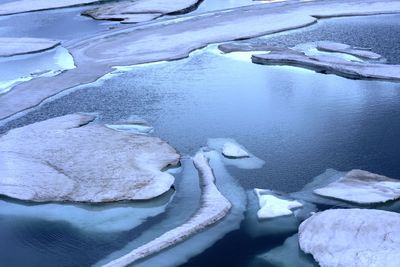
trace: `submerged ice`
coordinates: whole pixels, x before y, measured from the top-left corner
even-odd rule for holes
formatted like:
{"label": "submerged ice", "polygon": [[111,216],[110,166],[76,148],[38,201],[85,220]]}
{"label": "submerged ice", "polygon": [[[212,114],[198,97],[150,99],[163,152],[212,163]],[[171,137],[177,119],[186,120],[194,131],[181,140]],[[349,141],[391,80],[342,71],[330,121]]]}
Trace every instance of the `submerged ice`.
{"label": "submerged ice", "polygon": [[62,47],[58,47],[49,51],[34,54],[22,55],[0,58],[0,94],[8,92],[10,90],[19,83],[25,82],[38,77],[47,77],[54,76],[66,70],[69,70],[75,68],[74,60],[68,50]]}

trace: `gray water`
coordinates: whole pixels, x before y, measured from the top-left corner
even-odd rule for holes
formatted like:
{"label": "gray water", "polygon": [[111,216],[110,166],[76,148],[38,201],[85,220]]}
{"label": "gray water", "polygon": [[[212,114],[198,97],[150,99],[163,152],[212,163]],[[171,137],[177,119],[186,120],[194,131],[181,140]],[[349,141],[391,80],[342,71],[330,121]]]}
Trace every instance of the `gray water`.
{"label": "gray water", "polygon": [[[393,177],[400,177],[400,166],[398,162],[400,126],[400,83],[352,80],[330,75],[324,75],[297,68],[264,66],[252,64],[248,56],[241,60],[234,56],[221,55],[212,47],[192,54],[188,59],[165,63],[151,64],[133,67],[131,71],[93,85],[89,85],[42,105],[35,110],[1,127],[0,132],[41,120],[74,112],[97,112],[102,122],[113,122],[134,114],[142,117],[155,127],[155,135],[167,140],[183,154],[192,154],[213,137],[232,137],[267,164],[261,169],[242,171],[233,168],[229,169],[244,188],[250,189],[254,187],[267,188],[287,192],[299,190],[314,177],[331,168],[344,171],[359,168]],[[6,235],[12,250],[0,249],[0,262],[8,262],[10,255],[29,255],[33,264],[38,254],[41,260],[73,259],[83,265],[106,256],[110,250],[116,249],[130,240],[113,236],[93,239],[85,233],[80,233],[75,229],[67,228],[61,223],[37,222],[27,221],[12,225],[4,218],[0,218],[0,229],[14,228],[18,230],[1,232],[1,237]],[[399,16],[381,16],[377,17],[347,18],[327,20],[313,28],[292,32],[295,36],[281,34],[267,39],[271,42],[289,44],[306,41],[328,40],[348,42],[355,36],[361,36],[353,44],[359,46],[370,46],[394,62],[391,54],[398,54],[399,34],[392,36],[391,31],[398,31]],[[237,230],[201,255],[189,262],[186,266],[241,266],[260,250],[283,243],[283,238],[254,241]],[[77,258],[81,248],[85,249],[86,259]],[[236,253],[238,245],[243,245],[241,252]],[[32,246],[38,239],[40,246]],[[53,249],[59,254],[47,253]],[[378,18],[386,26],[382,28]],[[33,222],[33,228],[27,228]]]}

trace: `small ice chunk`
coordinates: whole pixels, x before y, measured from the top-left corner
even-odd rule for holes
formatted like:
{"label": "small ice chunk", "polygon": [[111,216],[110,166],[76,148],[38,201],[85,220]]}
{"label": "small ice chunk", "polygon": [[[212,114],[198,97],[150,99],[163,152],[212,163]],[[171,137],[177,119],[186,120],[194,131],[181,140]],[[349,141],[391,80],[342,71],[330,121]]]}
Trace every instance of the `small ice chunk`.
{"label": "small ice chunk", "polygon": [[222,153],[225,157],[234,158],[240,158],[249,157],[249,156],[248,152],[244,150],[241,146],[235,143],[231,142],[228,142],[224,144],[222,149]]}
{"label": "small ice chunk", "polygon": [[295,200],[287,200],[279,198],[273,195],[270,190],[259,189],[255,188],[254,191],[257,196],[259,200],[259,204],[260,208],[257,214],[258,218],[261,219],[273,218],[276,217],[293,214],[292,209],[298,208],[303,206],[301,203]]}
{"label": "small ice chunk", "polygon": [[[238,168],[243,169],[257,169],[262,167],[265,163],[264,161],[258,158],[240,145],[233,139],[229,138],[210,138],[207,142],[207,146],[209,149],[214,150],[223,155],[222,159],[225,165],[232,165]],[[234,157],[225,155],[223,149],[225,144],[230,143],[238,147],[244,151],[248,155],[244,157]]]}

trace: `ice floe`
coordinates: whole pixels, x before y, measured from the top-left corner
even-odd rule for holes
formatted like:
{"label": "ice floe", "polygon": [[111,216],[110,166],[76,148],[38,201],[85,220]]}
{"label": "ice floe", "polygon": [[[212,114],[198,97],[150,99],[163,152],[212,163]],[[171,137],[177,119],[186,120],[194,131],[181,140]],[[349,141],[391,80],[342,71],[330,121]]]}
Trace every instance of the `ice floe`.
{"label": "ice floe", "polygon": [[222,148],[222,153],[225,157],[232,158],[245,158],[250,157],[247,151],[242,147],[236,143],[230,142],[229,141],[225,143],[224,144]]}
{"label": "ice floe", "polygon": [[302,223],[299,228],[299,240],[300,248],[306,253],[310,253],[319,264],[322,267],[344,266],[349,267],[366,267],[370,266],[393,267],[400,266],[400,260],[399,256],[400,250],[400,214],[392,212],[369,209],[333,209],[317,213]]}
{"label": "ice floe", "polygon": [[158,138],[115,131],[96,123],[88,124],[96,118],[88,115],[73,114],[55,118],[14,129],[0,137],[0,194],[19,199],[41,202],[54,201],[105,202],[123,200],[138,200],[154,198],[168,191],[174,183],[174,177],[168,173],[160,171],[165,167],[178,164],[180,157],[172,147]]}
{"label": "ice floe", "polygon": [[116,20],[125,23],[137,23],[152,20],[158,17],[168,14],[176,14],[188,12],[196,8],[196,6],[202,1],[196,0],[190,0],[172,1],[166,2],[162,0],[141,0],[131,1],[127,0],[125,1],[121,1],[108,3],[93,9],[85,11],[81,14],[100,20]]}
{"label": "ice floe", "polygon": [[248,191],[248,203],[245,220],[243,226],[244,230],[253,238],[267,236],[286,235],[296,233],[299,225],[304,220],[311,216],[312,213],[316,211],[316,207],[312,204],[306,202],[302,202],[303,207],[293,210],[294,216],[282,216],[266,219],[258,219],[257,213],[260,208],[258,199],[256,195],[253,190],[250,191]]}
{"label": "ice floe", "polygon": [[400,180],[388,178],[388,177],[361,170],[352,170],[336,181],[325,186],[314,190],[315,193],[321,196],[328,197],[361,204],[369,204],[385,202],[400,198]]}
{"label": "ice floe", "polygon": [[260,189],[255,188],[254,192],[258,197],[260,209],[258,210],[257,215],[259,219],[265,219],[289,215],[293,214],[293,209],[299,208],[304,205],[298,201],[294,200],[289,200],[280,198],[274,195],[270,190]]}
{"label": "ice floe", "polygon": [[400,81],[400,65],[393,65],[374,62],[360,61],[349,60],[349,55],[345,56],[339,56],[335,53],[324,54],[318,53],[316,48],[310,55],[310,51],[295,51],[291,49],[287,49],[286,51],[275,51],[265,54],[253,54],[252,59],[253,63],[265,65],[286,65],[307,68],[322,73],[334,74],[348,78],[357,79],[368,79],[385,80]]}
{"label": "ice floe", "polygon": [[[224,164],[231,165],[244,169],[254,169],[261,168],[265,163],[264,161],[258,158],[246,150],[233,139],[227,138],[210,138],[207,142],[207,146],[211,149],[215,150],[223,155],[227,156],[229,157],[223,157]],[[224,147],[225,151],[227,154],[224,153]]]}

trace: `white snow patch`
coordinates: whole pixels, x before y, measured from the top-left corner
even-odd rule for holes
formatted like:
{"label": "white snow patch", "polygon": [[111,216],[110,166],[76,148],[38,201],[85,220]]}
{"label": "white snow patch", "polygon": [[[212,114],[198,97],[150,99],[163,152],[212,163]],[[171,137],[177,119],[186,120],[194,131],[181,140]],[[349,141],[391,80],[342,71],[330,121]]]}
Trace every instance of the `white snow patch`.
{"label": "white snow patch", "polygon": [[259,189],[255,188],[254,191],[257,196],[259,200],[259,204],[260,208],[257,213],[258,219],[265,219],[294,214],[293,213],[292,209],[300,208],[304,205],[300,202],[293,200],[295,201],[286,200],[279,198],[271,194],[272,192],[269,190]]}
{"label": "white snow patch", "polygon": [[247,151],[243,148],[237,144],[232,142],[227,142],[223,145],[222,150],[222,154],[226,157],[236,158],[240,158],[249,157],[249,155]]}

